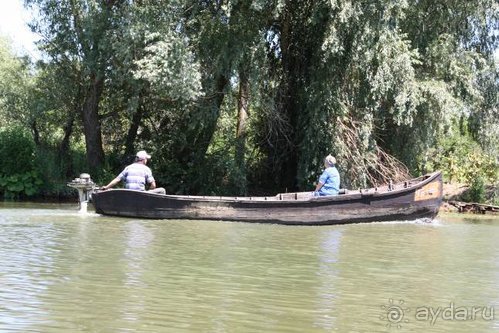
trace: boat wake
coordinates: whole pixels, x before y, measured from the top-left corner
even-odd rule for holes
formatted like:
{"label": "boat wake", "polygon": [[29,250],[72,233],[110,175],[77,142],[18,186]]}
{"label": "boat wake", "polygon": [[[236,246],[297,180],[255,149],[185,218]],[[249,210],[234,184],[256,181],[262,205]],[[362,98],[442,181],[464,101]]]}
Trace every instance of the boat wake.
{"label": "boat wake", "polygon": [[436,218],[432,220],[430,220],[430,224],[433,226],[442,226],[444,225],[440,219]]}
{"label": "boat wake", "polygon": [[415,223],[418,224],[431,224],[435,222],[435,220],[431,218],[422,218],[414,220]]}
{"label": "boat wake", "polygon": [[436,219],[426,218],[418,218],[420,219],[410,220],[404,220],[390,221],[386,221],[374,222],[377,224],[407,224],[436,225],[440,225],[440,221]]}
{"label": "boat wake", "polygon": [[81,214],[87,214],[88,212],[88,202],[80,202],[80,208],[78,212]]}

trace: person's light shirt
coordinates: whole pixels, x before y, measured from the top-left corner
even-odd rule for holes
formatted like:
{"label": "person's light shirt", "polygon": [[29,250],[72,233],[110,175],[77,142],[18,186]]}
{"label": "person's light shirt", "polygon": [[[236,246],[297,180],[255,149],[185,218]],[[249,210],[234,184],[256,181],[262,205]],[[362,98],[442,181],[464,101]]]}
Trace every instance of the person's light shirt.
{"label": "person's light shirt", "polygon": [[152,175],[151,169],[145,165],[140,163],[133,163],[125,168],[118,176],[121,180],[125,182],[125,188],[134,190],[138,190],[145,191],[146,187],[144,186],[151,183],[155,181]]}
{"label": "person's light shirt", "polygon": [[329,195],[337,195],[339,191],[340,185],[340,176],[338,170],[334,167],[329,167],[324,170],[322,174],[319,178],[319,182],[324,184],[317,193],[322,196]]}

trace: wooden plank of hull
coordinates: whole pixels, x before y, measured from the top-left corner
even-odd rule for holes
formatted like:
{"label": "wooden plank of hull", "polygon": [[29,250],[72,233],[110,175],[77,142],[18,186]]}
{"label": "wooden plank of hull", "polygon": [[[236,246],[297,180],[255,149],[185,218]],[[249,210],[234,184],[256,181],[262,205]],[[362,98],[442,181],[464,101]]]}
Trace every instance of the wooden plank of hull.
{"label": "wooden plank of hull", "polygon": [[312,198],[309,193],[287,194],[288,196],[302,199],[277,199],[279,195],[275,197],[240,198],[230,197],[212,197],[163,195],[127,190],[114,190],[95,193],[92,198],[97,213],[108,215],[144,218],[165,219],[192,219],[234,221],[288,224],[305,224],[316,225],[398,220],[409,220],[426,217],[433,218],[438,212],[442,199],[442,185],[441,174],[438,172],[425,177],[415,185],[384,192],[377,192],[373,189],[339,196]]}

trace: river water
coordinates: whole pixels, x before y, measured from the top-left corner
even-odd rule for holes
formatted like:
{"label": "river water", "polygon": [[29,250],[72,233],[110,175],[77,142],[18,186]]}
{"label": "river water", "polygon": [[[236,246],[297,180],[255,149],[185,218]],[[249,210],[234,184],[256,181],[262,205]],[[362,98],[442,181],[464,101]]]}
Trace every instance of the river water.
{"label": "river water", "polygon": [[444,215],[429,223],[423,221],[342,225],[338,226],[285,226],[228,222],[147,220],[103,217],[92,212],[80,213],[75,205],[0,203],[0,332],[301,332],[490,332],[499,330],[499,217]]}

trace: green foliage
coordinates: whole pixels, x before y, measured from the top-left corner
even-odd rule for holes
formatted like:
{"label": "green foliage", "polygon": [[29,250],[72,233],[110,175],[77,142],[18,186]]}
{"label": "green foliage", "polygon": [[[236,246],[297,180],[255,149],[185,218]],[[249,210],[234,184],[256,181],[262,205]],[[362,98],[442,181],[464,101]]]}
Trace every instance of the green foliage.
{"label": "green foliage", "polygon": [[16,199],[23,196],[33,196],[39,193],[40,189],[42,188],[43,182],[40,176],[37,171],[31,171],[20,174],[6,175],[0,175],[0,192],[4,197],[8,199]]}
{"label": "green foliage", "polygon": [[3,163],[0,163],[0,174],[4,175],[23,174],[31,172],[34,168],[35,146],[31,137],[22,127],[14,127],[0,130],[0,159]]}
{"label": "green foliage", "polygon": [[438,169],[442,170],[446,181],[473,184],[479,179],[483,182],[493,184],[499,182],[499,162],[493,157],[486,154],[477,143],[467,136],[457,135],[442,138],[436,148],[429,149],[423,162],[423,168],[429,171]]}
{"label": "green foliage", "polygon": [[[39,10],[33,27],[45,37],[40,44],[47,56],[33,71],[29,63],[13,56],[6,42],[0,42],[0,120],[18,124],[31,133],[39,153],[38,162],[46,193],[61,193],[64,186],[48,185],[65,182],[68,175],[87,170],[82,153],[98,155],[101,144],[108,155],[109,169],[99,171],[102,178],[111,177],[123,167],[126,158],[140,148],[154,152],[153,168],[159,184],[179,193],[243,193],[264,188],[268,191],[308,189],[320,172],[323,157],[329,153],[335,154],[346,186],[364,186],[386,179],[394,165],[385,161],[401,160],[414,173],[443,169],[446,179],[471,183],[481,175],[485,184],[498,180],[499,117],[498,112],[498,67],[492,55],[498,46],[499,13],[496,0],[441,0],[309,1],[232,0],[224,1],[166,0],[152,1],[26,0],[26,4]],[[239,140],[238,113],[242,104],[247,105],[248,115],[243,140]]]}
{"label": "green foliage", "polygon": [[468,202],[483,203],[485,202],[485,185],[483,177],[479,176],[478,176],[472,180],[470,188],[466,193],[465,198],[464,196],[463,200]]}
{"label": "green foliage", "polygon": [[497,206],[499,206],[499,186],[497,186],[495,190],[492,194],[490,201],[490,204]]}
{"label": "green foliage", "polygon": [[[76,177],[81,173],[87,170],[85,159],[85,151],[79,147],[73,145],[67,153],[70,158],[69,160],[62,159],[60,152],[57,147],[48,146],[38,147],[36,151],[36,157],[35,161],[40,178],[43,180],[43,185],[37,194],[44,197],[51,198],[61,198],[74,197],[75,194],[74,189],[69,188],[66,184],[70,180]],[[90,175],[94,178],[96,175]]]}
{"label": "green foliage", "polygon": [[0,193],[6,198],[16,198],[22,196],[32,196],[38,193],[40,188],[43,183],[38,172],[35,167],[35,146],[31,138],[22,128],[14,127],[15,128],[4,129],[0,131],[0,159],[2,162],[0,165]]}
{"label": "green foliage", "polygon": [[33,89],[33,81],[30,72],[30,65],[27,59],[16,57],[7,40],[0,36],[0,118],[2,121],[2,125],[16,126],[20,125],[28,129],[34,119],[33,112],[31,112],[33,106],[31,96]]}
{"label": "green foliage", "polygon": [[224,148],[223,150],[212,152],[207,155],[205,163],[202,168],[193,168],[194,172],[192,174],[193,180],[199,184],[193,184],[200,189],[199,193],[203,195],[245,195],[246,183],[245,177],[236,166],[233,156],[233,151],[228,151]]}
{"label": "green foliage", "polygon": [[145,56],[136,62],[137,69],[134,74],[136,79],[142,79],[148,81],[156,94],[175,100],[191,100],[201,96],[201,86],[200,82],[201,76],[199,72],[199,64],[195,61],[192,53],[182,40],[182,37],[173,33],[167,34],[151,33],[146,36]]}
{"label": "green foliage", "polygon": [[[18,199],[27,196],[66,197],[75,195],[72,190],[66,186],[67,181],[86,169],[85,152],[80,148],[72,147],[68,153],[70,160],[63,160],[58,148],[47,146],[36,147],[30,135],[20,127],[14,127],[0,130],[0,159],[4,162],[0,163],[0,195],[9,199]],[[76,174],[68,174],[68,162],[73,170],[78,170]]]}

